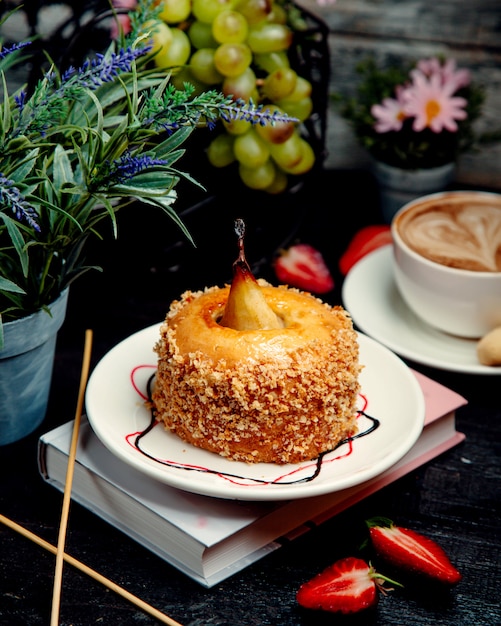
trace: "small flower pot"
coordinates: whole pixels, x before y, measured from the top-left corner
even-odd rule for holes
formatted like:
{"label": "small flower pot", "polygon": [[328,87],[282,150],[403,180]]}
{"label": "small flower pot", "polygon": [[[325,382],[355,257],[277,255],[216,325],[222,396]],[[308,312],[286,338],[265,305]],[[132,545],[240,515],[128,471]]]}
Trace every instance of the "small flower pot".
{"label": "small flower pot", "polygon": [[447,188],[453,179],[456,164],[452,163],[433,168],[413,169],[401,169],[374,160],[372,170],[380,188],[380,205],[383,221],[390,224],[394,215],[402,206],[419,197],[448,189]]}
{"label": "small flower pot", "polygon": [[50,307],[50,315],[44,309],[26,317],[4,324],[4,347],[0,352],[0,446],[12,443],[25,437],[34,431],[45,418],[50,390],[55,352],[57,333],[65,318],[68,295],[67,288]]}

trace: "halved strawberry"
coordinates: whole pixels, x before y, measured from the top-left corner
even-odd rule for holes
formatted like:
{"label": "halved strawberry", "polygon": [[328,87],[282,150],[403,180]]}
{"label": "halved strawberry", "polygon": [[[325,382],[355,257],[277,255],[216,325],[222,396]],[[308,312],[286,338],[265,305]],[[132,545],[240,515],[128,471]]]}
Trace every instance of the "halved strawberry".
{"label": "halved strawberry", "polygon": [[463,576],[453,565],[444,550],[432,539],[410,529],[395,525],[389,520],[382,518],[376,518],[367,521],[371,540],[377,554],[388,562],[395,566],[416,574],[422,575],[449,585],[457,584]]}
{"label": "halved strawberry", "polygon": [[350,242],[347,248],[339,260],[339,270],[344,277],[355,263],[356,263],[367,254],[380,247],[388,244],[392,242],[390,227],[389,225],[370,225],[363,228],[356,233]]}
{"label": "halved strawberry", "polygon": [[297,244],[292,246],[288,250],[283,250],[274,262],[274,269],[277,277],[280,282],[303,290],[318,294],[326,293],[332,290],[334,286],[334,280],[320,252],[309,244]]}
{"label": "halved strawberry", "polygon": [[346,614],[358,612],[367,609],[376,605],[378,601],[378,589],[383,590],[383,582],[387,581],[397,584],[376,572],[373,567],[360,558],[348,557],[339,560],[301,586],[296,595],[297,602],[304,608],[332,612],[338,612]]}

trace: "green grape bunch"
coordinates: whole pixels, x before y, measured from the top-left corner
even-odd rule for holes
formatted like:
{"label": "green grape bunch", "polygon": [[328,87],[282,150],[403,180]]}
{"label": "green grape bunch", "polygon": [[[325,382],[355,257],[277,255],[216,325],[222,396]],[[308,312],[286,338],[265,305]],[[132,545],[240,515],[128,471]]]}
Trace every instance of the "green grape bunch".
{"label": "green grape bunch", "polygon": [[291,178],[306,174],[314,167],[316,159],[315,151],[301,133],[301,125],[313,112],[312,83],[291,67],[288,51],[293,44],[294,31],[289,23],[287,10],[279,0],[159,0],[157,17],[146,24],[152,41],[154,55],[153,61],[157,68],[172,73],[172,84],[182,90],[187,82],[193,86],[195,95],[210,89],[218,89],[226,96],[266,106],[292,119],[261,127],[244,120],[220,121],[221,128],[211,136],[206,152],[209,163],[216,168],[235,167],[244,186],[272,194],[282,193],[288,188]]}

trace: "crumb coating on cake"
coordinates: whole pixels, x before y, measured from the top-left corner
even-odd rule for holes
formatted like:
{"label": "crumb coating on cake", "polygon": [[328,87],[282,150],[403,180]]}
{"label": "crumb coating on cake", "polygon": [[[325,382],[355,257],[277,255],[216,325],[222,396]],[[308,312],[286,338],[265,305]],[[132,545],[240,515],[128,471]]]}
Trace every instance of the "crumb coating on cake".
{"label": "crumb coating on cake", "polygon": [[172,304],[160,331],[160,337],[154,348],[158,356],[158,368],[152,397],[156,418],[185,441],[233,460],[252,462],[295,463],[316,458],[320,454],[334,448],[344,438],[356,432],[356,405],[359,388],[358,342],[351,319],[342,307],[331,307],[312,295],[285,287],[272,287],[259,280],[268,303],[284,321],[284,329],[248,331],[238,331],[218,325],[230,288],[211,287],[195,293],[188,291]]}

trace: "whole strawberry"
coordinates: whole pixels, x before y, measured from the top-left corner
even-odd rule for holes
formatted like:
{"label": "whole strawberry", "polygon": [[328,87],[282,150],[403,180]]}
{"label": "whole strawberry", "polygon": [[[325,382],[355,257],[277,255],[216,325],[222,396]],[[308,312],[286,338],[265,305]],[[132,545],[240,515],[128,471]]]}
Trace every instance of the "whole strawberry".
{"label": "whole strawberry", "polygon": [[296,244],[287,249],[282,251],[275,261],[274,266],[275,274],[280,282],[303,290],[317,294],[323,294],[331,291],[334,287],[334,281],[321,253],[309,244]]}
{"label": "whole strawberry", "polygon": [[411,573],[421,575],[448,585],[455,585],[461,580],[462,575],[454,566],[445,552],[435,541],[413,530],[396,525],[390,520],[383,518],[376,518],[367,521],[371,540],[377,555],[394,566]]}
{"label": "whole strawberry", "polygon": [[339,560],[301,586],[296,595],[297,602],[304,608],[338,613],[349,614],[358,612],[375,606],[378,601],[378,589],[384,591],[383,585],[384,581],[394,582],[376,572],[373,567],[360,558],[348,557]]}
{"label": "whole strawberry", "polygon": [[392,242],[391,228],[387,225],[369,225],[357,231],[339,260],[339,269],[342,275],[346,276],[350,269],[361,259],[366,255],[375,250]]}

